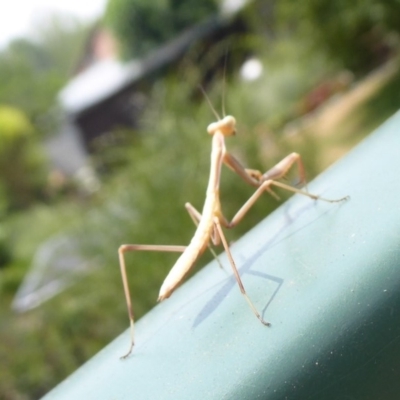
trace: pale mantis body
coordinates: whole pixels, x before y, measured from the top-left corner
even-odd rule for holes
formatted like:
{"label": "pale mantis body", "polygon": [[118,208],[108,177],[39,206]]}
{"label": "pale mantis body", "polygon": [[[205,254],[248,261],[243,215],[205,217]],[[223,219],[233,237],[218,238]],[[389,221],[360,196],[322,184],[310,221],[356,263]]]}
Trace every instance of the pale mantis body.
{"label": "pale mantis body", "polygon": [[[263,325],[270,326],[269,322],[265,321],[252,303],[245,290],[221,226],[232,229],[243,217],[263,192],[267,191],[275,197],[279,197],[272,191],[271,186],[277,186],[287,190],[305,195],[313,199],[318,199],[330,202],[337,202],[346,199],[330,200],[321,197],[282,183],[275,180],[284,177],[293,164],[297,163],[301,182],[305,184],[305,174],[300,155],[296,153],[291,153],[263,175],[260,171],[245,169],[225,148],[225,136],[234,136],[236,122],[233,116],[227,116],[222,119],[209,125],[207,131],[212,136],[212,145],[210,174],[204,206],[201,214],[189,203],[184,204],[197,227],[189,246],[125,244],[119,247],[119,258],[124,289],[129,315],[131,331],[131,345],[128,352],[123,358],[127,357],[132,351],[134,344],[134,318],[125,265],[124,253],[130,251],[152,251],[183,252],[165,279],[161,287],[158,300],[161,301],[169,297],[182,281],[191,269],[195,262],[209,245],[210,241],[215,245],[222,243],[227,255],[240,290],[253,312]],[[226,165],[240,176],[249,184],[258,188],[255,192],[239,210],[231,221],[227,220],[222,213],[219,195],[219,188],[222,164]]]}

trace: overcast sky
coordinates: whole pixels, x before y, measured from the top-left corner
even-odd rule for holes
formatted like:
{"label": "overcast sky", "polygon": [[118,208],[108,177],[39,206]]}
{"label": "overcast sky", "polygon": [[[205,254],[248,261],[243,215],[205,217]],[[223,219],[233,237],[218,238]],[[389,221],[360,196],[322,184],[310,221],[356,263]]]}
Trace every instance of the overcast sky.
{"label": "overcast sky", "polygon": [[47,13],[51,13],[55,11],[60,12],[65,12],[76,16],[84,20],[93,20],[103,14],[107,0],[12,0],[8,1],[4,1],[0,8],[0,50],[13,38],[23,36],[28,34],[29,28],[35,20],[39,19]]}

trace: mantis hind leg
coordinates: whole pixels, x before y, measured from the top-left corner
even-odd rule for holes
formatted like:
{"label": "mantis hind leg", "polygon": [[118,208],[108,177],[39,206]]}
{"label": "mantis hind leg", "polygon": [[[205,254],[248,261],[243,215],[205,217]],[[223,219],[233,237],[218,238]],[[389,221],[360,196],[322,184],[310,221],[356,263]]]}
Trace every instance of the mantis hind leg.
{"label": "mantis hind leg", "polygon": [[125,358],[129,356],[134,346],[134,316],[128,281],[126,270],[126,266],[124,254],[127,252],[136,251],[152,251],[175,252],[183,252],[187,246],[161,245],[152,245],[130,244],[125,244],[120,246],[118,250],[121,273],[125,296],[127,305],[130,324],[131,340],[131,344],[128,352],[120,358]]}

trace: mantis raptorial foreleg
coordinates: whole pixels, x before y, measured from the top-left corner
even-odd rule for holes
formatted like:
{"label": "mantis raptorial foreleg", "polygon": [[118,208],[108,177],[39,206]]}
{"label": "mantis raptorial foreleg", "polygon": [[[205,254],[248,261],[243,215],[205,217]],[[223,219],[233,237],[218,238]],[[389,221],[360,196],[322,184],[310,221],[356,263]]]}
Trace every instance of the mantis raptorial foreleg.
{"label": "mantis raptorial foreleg", "polygon": [[[190,203],[186,202],[185,207],[196,226],[197,227],[202,217],[201,213],[193,206]],[[207,246],[209,250],[219,265],[220,268],[224,269],[222,264],[220,261],[218,256],[215,251],[208,242]],[[216,246],[220,244],[220,240],[217,232],[214,230],[211,234],[210,238],[212,243]]]}
{"label": "mantis raptorial foreleg", "polygon": [[227,152],[224,156],[223,162],[231,169],[244,179],[249,185],[258,186],[264,181],[269,180],[278,180],[286,176],[286,175],[295,162],[298,168],[299,180],[299,184],[305,184],[306,182],[304,165],[302,161],[301,156],[297,153],[291,153],[266,172],[264,174],[258,170],[244,168],[238,160],[234,156]]}
{"label": "mantis raptorial foreleg", "polygon": [[270,179],[273,180],[277,180],[283,178],[287,174],[289,170],[295,162],[297,164],[299,177],[299,184],[305,184],[306,182],[304,165],[301,156],[297,153],[293,152],[287,156],[266,172],[262,176],[261,181],[265,181]]}

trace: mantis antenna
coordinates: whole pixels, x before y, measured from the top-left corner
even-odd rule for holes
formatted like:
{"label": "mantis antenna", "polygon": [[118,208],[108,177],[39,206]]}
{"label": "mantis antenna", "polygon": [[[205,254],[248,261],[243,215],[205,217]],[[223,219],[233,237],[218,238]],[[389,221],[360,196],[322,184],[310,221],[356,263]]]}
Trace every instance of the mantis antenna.
{"label": "mantis antenna", "polygon": [[222,113],[224,118],[226,116],[225,107],[225,95],[226,77],[227,60],[228,56],[228,50],[226,49],[224,57],[223,75],[222,86]]}
{"label": "mantis antenna", "polygon": [[204,96],[211,109],[213,113],[216,117],[219,122],[221,119],[221,118],[216,110],[213,106],[210,99],[209,98],[203,87],[200,85],[199,84],[199,88]]}

